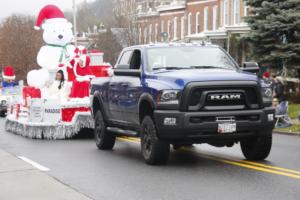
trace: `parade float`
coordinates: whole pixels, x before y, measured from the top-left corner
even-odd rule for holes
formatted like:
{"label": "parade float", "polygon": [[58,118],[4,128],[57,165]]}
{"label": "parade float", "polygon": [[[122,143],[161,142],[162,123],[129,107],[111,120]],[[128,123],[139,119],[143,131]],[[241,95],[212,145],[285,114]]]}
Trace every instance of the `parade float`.
{"label": "parade float", "polygon": [[111,65],[103,62],[103,53],[99,50],[94,49],[90,52],[83,46],[74,47],[71,43],[73,39],[72,24],[66,20],[62,11],[57,7],[53,5],[47,5],[40,12],[36,24],[35,29],[43,28],[43,39],[46,45],[42,46],[37,56],[37,62],[41,69],[29,71],[27,75],[27,80],[28,86],[24,86],[20,88],[20,92],[9,104],[7,110],[7,117],[5,126],[6,130],[26,137],[38,139],[62,139],[71,138],[84,128],[93,128],[94,124],[90,111],[89,88],[90,82],[92,78],[97,77],[110,76]]}
{"label": "parade float", "polygon": [[24,84],[23,83],[22,81],[18,82],[14,79],[16,79],[14,69],[12,66],[5,66],[2,75],[2,81],[3,79],[0,89],[0,117],[5,117],[7,112],[8,103],[13,101],[14,98],[19,94],[20,86]]}

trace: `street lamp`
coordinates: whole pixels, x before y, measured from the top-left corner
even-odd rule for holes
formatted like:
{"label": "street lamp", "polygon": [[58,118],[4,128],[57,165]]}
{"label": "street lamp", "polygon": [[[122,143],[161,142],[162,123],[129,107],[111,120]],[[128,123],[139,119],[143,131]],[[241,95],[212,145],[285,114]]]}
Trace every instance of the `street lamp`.
{"label": "street lamp", "polygon": [[77,29],[76,14],[76,0],[73,0],[73,25],[74,31],[73,29],[74,33],[74,43],[76,47],[77,45]]}

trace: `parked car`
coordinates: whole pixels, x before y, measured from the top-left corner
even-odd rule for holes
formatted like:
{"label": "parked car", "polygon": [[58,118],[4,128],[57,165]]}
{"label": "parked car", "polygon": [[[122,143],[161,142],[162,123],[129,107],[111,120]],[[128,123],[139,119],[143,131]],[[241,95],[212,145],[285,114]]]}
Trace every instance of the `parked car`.
{"label": "parked car", "polygon": [[7,113],[8,106],[15,98],[19,93],[19,86],[14,86],[16,87],[0,88],[0,117],[5,117]]}
{"label": "parked car", "polygon": [[205,44],[183,44],[153,44],[129,47],[123,50],[114,68],[114,76],[100,79],[94,79],[91,84],[92,103],[91,107],[95,123],[95,138],[97,147],[102,150],[114,148],[116,135],[140,137],[143,156],[147,164],[158,164],[165,163],[169,157],[170,145],[179,146],[204,143],[219,147],[230,147],[239,142],[244,156],[250,160],[263,160],[269,155],[272,144],[272,130],[274,126],[274,109],[270,107],[272,98],[272,90],[254,74],[258,69],[258,64],[247,62],[241,69],[228,53],[218,46]]}

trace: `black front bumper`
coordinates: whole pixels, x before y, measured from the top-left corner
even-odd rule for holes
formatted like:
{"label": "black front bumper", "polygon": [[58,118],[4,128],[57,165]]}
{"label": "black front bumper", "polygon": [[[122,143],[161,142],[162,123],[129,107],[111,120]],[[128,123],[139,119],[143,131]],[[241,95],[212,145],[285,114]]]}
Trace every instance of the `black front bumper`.
{"label": "black front bumper", "polygon": [[0,112],[6,112],[7,110],[7,105],[1,104],[0,107]]}
{"label": "black front bumper", "polygon": [[0,105],[0,117],[5,117],[7,112],[7,106],[5,105]]}
{"label": "black front bumper", "polygon": [[[200,143],[226,139],[231,140],[238,141],[244,138],[251,137],[261,134],[269,134],[274,127],[275,121],[268,121],[268,114],[274,114],[275,112],[273,108],[263,108],[265,109],[253,110],[227,111],[201,112],[184,112],[169,110],[158,110],[154,111],[154,117],[158,133],[157,134],[160,139],[172,142],[183,142]],[[223,134],[218,133],[218,124],[220,123],[216,119],[220,117],[234,117],[237,131],[235,133]],[[164,125],[164,118],[176,118],[176,125]]]}

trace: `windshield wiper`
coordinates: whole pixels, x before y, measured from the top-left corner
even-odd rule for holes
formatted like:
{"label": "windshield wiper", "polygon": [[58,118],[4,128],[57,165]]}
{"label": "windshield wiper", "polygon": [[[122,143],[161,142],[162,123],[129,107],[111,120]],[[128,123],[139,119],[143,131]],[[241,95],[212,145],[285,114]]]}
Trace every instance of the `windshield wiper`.
{"label": "windshield wiper", "polygon": [[153,71],[158,70],[164,69],[165,70],[177,70],[188,69],[190,68],[184,67],[177,67],[171,66],[167,66],[165,67],[157,67],[153,68]]}
{"label": "windshield wiper", "polygon": [[232,70],[232,69],[224,67],[218,66],[212,66],[206,65],[208,66],[190,66],[191,69],[223,69]]}

